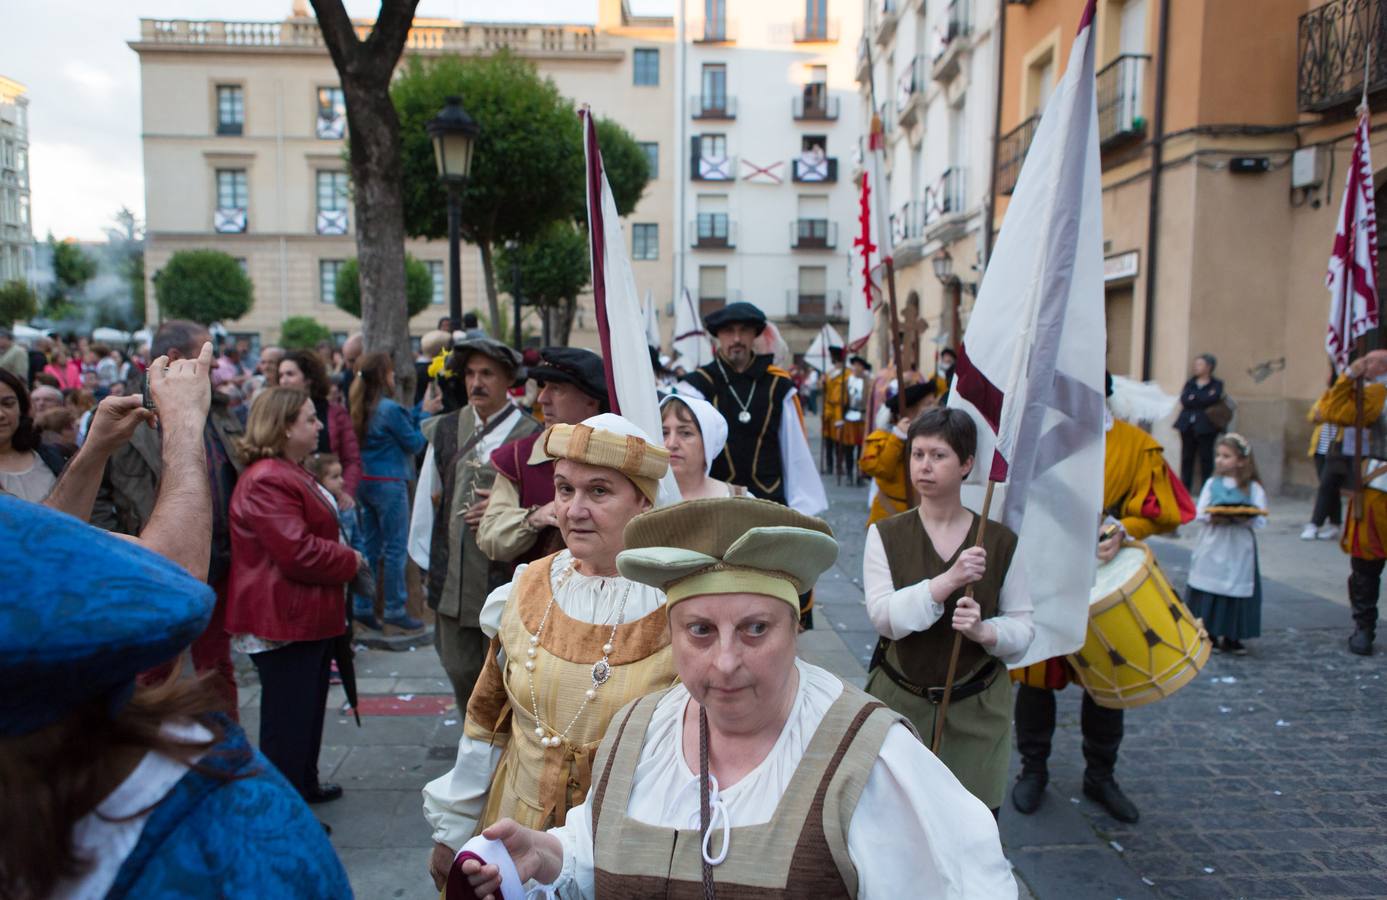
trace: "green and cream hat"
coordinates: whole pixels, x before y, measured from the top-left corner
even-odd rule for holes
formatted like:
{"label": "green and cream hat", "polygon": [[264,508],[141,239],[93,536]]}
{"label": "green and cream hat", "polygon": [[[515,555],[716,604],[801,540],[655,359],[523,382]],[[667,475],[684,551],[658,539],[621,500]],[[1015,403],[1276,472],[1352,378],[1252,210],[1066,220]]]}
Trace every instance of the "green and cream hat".
{"label": "green and cream hat", "polygon": [[827,523],[770,501],[744,498],[722,498],[689,501],[646,512],[630,520],[624,531],[624,549],[616,560],[623,577],[663,590],[670,606],[690,597],[713,594],[754,593],[780,598],[799,611],[798,596],[812,589],[819,575],[835,562],[839,548]]}

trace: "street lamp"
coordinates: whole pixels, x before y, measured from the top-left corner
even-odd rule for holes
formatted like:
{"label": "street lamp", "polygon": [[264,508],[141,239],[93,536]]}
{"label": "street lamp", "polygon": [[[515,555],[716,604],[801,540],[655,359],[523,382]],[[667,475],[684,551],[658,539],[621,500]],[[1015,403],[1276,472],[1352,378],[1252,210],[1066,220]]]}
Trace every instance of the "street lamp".
{"label": "street lamp", "polygon": [[961,307],[962,283],[958,277],[953,274],[953,259],[947,249],[943,248],[931,259],[934,275],[951,293],[950,342],[956,353],[961,340]]}
{"label": "street lamp", "polygon": [[460,96],[449,96],[443,109],[427,123],[426,128],[433,144],[438,174],[448,192],[448,219],[450,266],[450,316],[454,330],[461,327],[460,244],[461,192],[470,174],[476,140],[481,129],[462,107]]}

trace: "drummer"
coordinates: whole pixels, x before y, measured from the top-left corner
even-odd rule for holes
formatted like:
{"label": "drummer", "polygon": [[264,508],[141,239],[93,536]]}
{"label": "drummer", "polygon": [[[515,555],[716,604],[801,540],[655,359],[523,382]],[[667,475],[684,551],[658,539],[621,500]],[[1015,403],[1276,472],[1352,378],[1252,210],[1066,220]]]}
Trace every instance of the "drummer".
{"label": "drummer", "polygon": [[[1103,504],[1108,517],[1099,527],[1097,557],[1102,565],[1114,559],[1124,542],[1170,532],[1195,518],[1195,505],[1164,459],[1162,446],[1141,428],[1115,418],[1107,409]],[[1064,688],[1072,678],[1066,660],[1056,657],[1036,665],[1044,667],[1043,688],[1020,684],[1015,699],[1015,724],[1023,768],[1012,791],[1013,806],[1023,814],[1033,813],[1041,804],[1048,781],[1048,761],[1055,724],[1056,707],[1055,690]],[[1113,775],[1124,730],[1124,710],[1099,706],[1086,691],[1082,697],[1081,726],[1086,767],[1083,782],[1084,794],[1101,805],[1118,821],[1134,824],[1140,816],[1136,806],[1119,787]],[[1113,382],[1110,372],[1106,377],[1106,396],[1112,398]]]}
{"label": "drummer", "polygon": [[919,506],[870,525],[864,550],[863,581],[867,611],[881,637],[869,675],[866,691],[908,717],[927,742],[932,738],[956,632],[964,637],[938,755],[953,774],[996,815],[1005,795],[1010,750],[1011,688],[1004,663],[1020,661],[1033,640],[1032,608],[1015,534],[999,522],[987,522],[982,546],[977,546],[981,518],[961,504],[961,486],[975,462],[976,428],[971,418],[961,410],[935,407],[920,414],[905,433],[910,480],[920,499]]}
{"label": "drummer", "polygon": [[[837,546],[826,523],[768,501],[726,498],[691,501],[644,514],[628,525],[618,565],[624,576],[667,592],[675,668],[682,683],[629,704],[613,719],[593,767],[593,790],[562,827],[540,833],[503,819],[483,834],[504,843],[521,877],[550,885],[564,897],[742,896],[895,898],[904,892],[921,897],[1014,898],[1018,892],[991,816],[919,741],[899,715],[821,668],[796,659],[798,598],[837,557]],[[480,896],[498,896],[498,867],[469,860],[460,865]]]}

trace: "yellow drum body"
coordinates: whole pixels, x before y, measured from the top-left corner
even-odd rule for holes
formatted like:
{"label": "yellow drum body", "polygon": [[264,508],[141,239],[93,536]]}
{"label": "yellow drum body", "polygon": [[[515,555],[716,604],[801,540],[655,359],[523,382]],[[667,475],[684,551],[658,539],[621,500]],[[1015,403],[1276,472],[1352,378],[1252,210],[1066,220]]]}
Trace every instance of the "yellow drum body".
{"label": "yellow drum body", "polygon": [[1078,680],[1099,705],[1110,708],[1137,707],[1168,697],[1195,677],[1208,659],[1212,646],[1200,620],[1195,619],[1170,586],[1146,544],[1131,543],[1123,547],[1112,561],[1100,567],[1090,599],[1090,611],[1086,643],[1078,652],[1067,657]]}

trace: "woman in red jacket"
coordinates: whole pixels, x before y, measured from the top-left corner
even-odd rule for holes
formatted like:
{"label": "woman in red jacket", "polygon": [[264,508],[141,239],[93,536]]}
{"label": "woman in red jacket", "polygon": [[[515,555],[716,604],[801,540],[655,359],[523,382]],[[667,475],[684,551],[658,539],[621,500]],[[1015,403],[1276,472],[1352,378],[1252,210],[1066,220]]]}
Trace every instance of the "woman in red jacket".
{"label": "woman in red jacket", "polygon": [[236,485],[230,502],[231,573],[229,577],[226,627],[236,648],[251,655],[262,684],[260,748],[310,804],[340,798],[341,787],[318,782],[317,767],[328,689],[331,639],[345,632],[345,585],[356,576],[362,556],[340,541],[337,515],[326,496],[300,463],[317,445],[322,426],[307,391],[276,386],[257,397],[250,411],[241,450],[247,464]]}
{"label": "woman in red jacket", "polygon": [[318,438],[316,452],[334,453],[342,464],[345,489],[348,496],[355,499],[363,471],[359,442],[346,405],[330,402],[331,383],[327,371],[316,354],[308,351],[289,351],[280,362],[277,374],[279,386],[299,388],[309,393],[319,420],[324,427]]}

